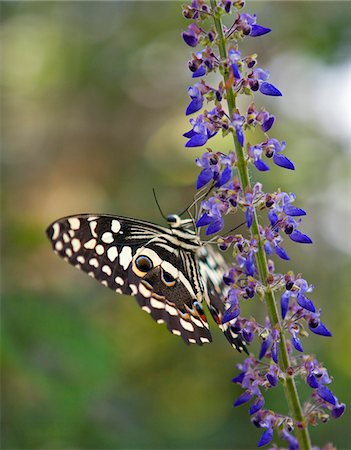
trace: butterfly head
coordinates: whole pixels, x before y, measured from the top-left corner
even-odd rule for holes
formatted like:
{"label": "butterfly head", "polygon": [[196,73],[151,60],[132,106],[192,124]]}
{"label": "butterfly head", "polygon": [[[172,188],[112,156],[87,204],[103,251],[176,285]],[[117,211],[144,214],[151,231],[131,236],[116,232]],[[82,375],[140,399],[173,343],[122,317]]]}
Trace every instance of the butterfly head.
{"label": "butterfly head", "polygon": [[179,229],[182,228],[188,228],[188,227],[193,225],[193,221],[190,219],[181,219],[180,216],[179,216],[175,214],[171,214],[166,217],[166,219],[170,227],[173,228]]}

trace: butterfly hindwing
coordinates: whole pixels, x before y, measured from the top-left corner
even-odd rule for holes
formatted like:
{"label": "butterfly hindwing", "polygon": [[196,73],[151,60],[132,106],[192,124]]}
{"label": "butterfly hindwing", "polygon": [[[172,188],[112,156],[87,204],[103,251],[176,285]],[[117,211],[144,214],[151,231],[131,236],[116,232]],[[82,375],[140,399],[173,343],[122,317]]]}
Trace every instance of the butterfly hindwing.
{"label": "butterfly hindwing", "polygon": [[[85,272],[116,292],[136,296],[139,305],[159,323],[166,323],[167,327],[173,334],[180,335],[186,343],[195,343],[201,345],[212,340],[205,315],[201,305],[202,295],[200,283],[196,278],[198,274],[197,262],[192,251],[188,251],[177,247],[175,238],[169,229],[145,222],[118,216],[100,215],[78,215],[60,219],[47,228],[47,233],[53,248],[57,253],[71,264]],[[147,272],[143,267],[149,263]]]}
{"label": "butterfly hindwing", "polygon": [[198,253],[201,278],[204,284],[204,294],[207,305],[213,318],[223,332],[231,345],[240,352],[243,350],[247,352],[244,341],[235,326],[236,319],[222,325],[222,318],[226,307],[225,300],[227,299],[229,288],[223,281],[223,276],[228,269],[228,267],[224,259],[220,253],[216,251],[210,246],[202,246]]}

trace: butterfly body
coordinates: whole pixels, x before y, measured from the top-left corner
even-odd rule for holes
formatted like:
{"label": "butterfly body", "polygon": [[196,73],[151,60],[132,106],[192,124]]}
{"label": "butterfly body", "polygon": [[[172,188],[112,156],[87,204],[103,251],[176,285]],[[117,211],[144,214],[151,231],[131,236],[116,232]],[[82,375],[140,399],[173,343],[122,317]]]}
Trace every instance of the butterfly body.
{"label": "butterfly body", "polygon": [[194,343],[200,345],[213,341],[202,304],[205,299],[211,314],[224,333],[231,344],[240,351],[245,349],[243,341],[235,329],[234,322],[222,325],[221,319],[225,309],[225,302],[228,289],[223,282],[222,277],[227,268],[222,256],[208,245],[203,245],[198,235],[190,228],[193,222],[189,219],[181,220],[179,216],[173,215],[167,217],[169,228],[138,220],[119,216],[92,214],[81,214],[60,219],[49,226],[47,232],[54,251],[70,263],[118,293],[135,296],[142,309],[148,313],[159,323],[164,323],[173,334],[181,336],[187,344]]}

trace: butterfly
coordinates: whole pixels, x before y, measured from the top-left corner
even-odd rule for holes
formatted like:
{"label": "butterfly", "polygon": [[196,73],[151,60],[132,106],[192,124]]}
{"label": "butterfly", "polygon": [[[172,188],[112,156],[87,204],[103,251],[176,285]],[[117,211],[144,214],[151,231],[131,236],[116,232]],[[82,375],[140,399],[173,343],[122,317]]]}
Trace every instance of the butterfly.
{"label": "butterfly", "polygon": [[67,261],[119,294],[135,296],[141,308],[152,316],[157,323],[165,323],[170,332],[183,338],[185,343],[202,345],[212,341],[208,323],[202,304],[204,299],[214,320],[223,332],[231,345],[239,351],[247,351],[239,329],[235,325],[235,319],[222,325],[222,317],[226,308],[226,299],[229,287],[223,282],[223,276],[228,268],[221,254],[208,245],[202,243],[197,233],[192,229],[193,221],[189,219],[182,219],[177,215],[167,215],[168,228],[140,220],[120,216],[93,214],[82,214],[62,218],[52,223],[46,230],[54,251]]}

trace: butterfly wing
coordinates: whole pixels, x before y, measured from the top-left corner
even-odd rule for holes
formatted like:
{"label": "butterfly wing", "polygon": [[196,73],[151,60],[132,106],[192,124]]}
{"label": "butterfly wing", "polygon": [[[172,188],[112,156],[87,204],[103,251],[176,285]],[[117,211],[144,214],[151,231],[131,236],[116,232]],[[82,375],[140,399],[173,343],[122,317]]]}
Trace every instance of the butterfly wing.
{"label": "butterfly wing", "polygon": [[[196,282],[187,271],[188,265],[184,265],[184,261],[192,260],[192,265],[196,264],[193,251],[184,251],[178,248],[177,241],[172,235],[171,230],[146,222],[118,216],[83,214],[60,219],[48,227],[47,234],[52,244],[53,250],[70,263],[118,293],[135,296],[140,306],[159,323],[166,323],[167,327],[173,334],[180,335],[187,344],[194,343],[201,345],[212,340],[205,315],[201,305],[202,293]],[[146,271],[137,261],[150,264]]]}
{"label": "butterfly wing", "polygon": [[204,294],[206,302],[213,318],[228,340],[231,345],[240,352],[243,350],[247,353],[247,349],[239,331],[235,326],[236,319],[222,325],[222,318],[226,307],[225,303],[228,295],[229,287],[223,282],[223,276],[228,269],[227,264],[221,254],[213,249],[210,245],[200,247],[198,253],[200,273],[204,286]]}

